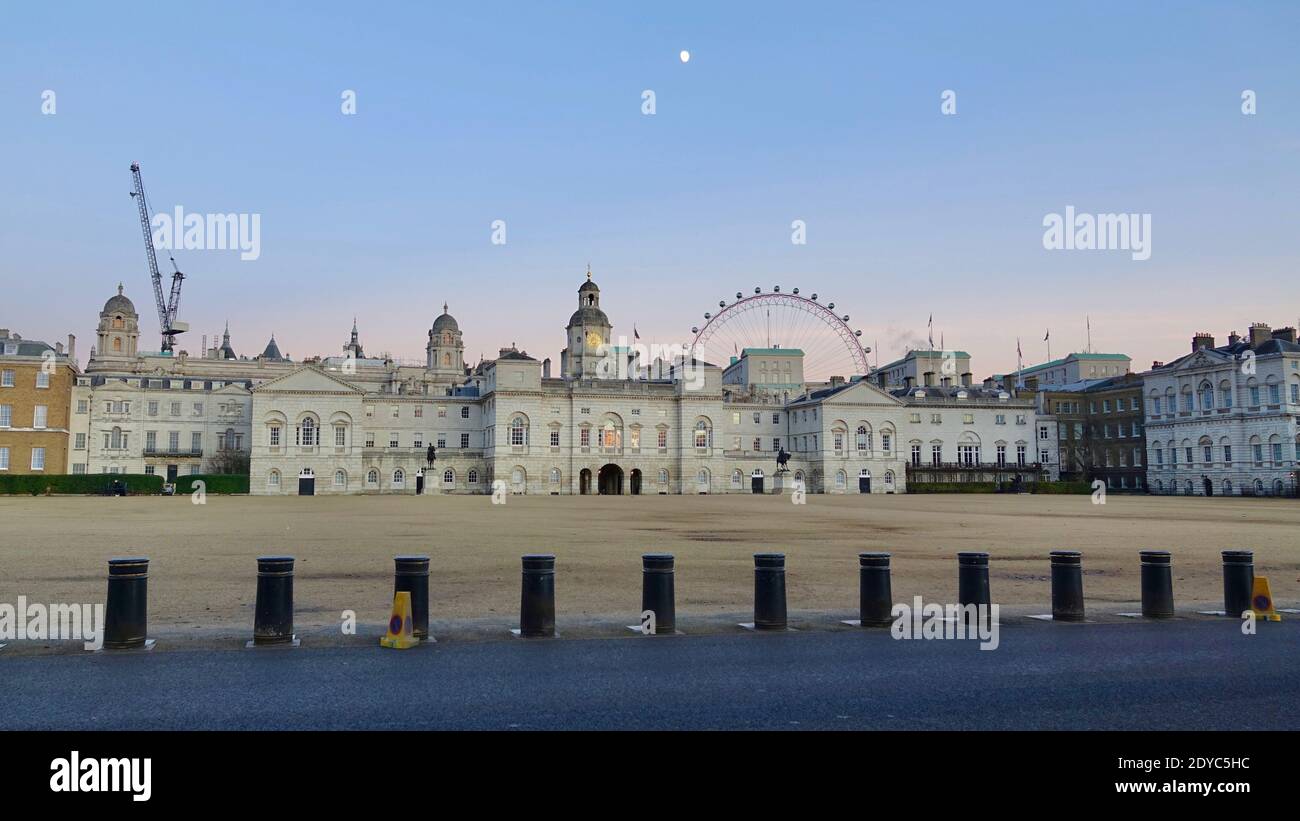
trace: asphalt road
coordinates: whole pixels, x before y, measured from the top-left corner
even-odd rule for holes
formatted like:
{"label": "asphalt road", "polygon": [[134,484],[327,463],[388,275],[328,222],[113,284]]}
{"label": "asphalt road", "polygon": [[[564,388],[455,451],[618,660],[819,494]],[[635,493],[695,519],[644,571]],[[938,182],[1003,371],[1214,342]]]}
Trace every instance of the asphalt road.
{"label": "asphalt road", "polygon": [[898,641],[885,630],[860,630],[581,640],[446,642],[406,651],[340,647],[287,650],[165,650],[136,654],[0,655],[5,706],[0,716],[2,729],[372,729],[409,728],[504,729],[1300,729],[1300,623],[1262,624],[1255,636],[1243,636],[1237,623],[1190,619],[1161,623],[1067,625],[1031,623],[1003,624],[999,649],[982,652],[975,641]]}

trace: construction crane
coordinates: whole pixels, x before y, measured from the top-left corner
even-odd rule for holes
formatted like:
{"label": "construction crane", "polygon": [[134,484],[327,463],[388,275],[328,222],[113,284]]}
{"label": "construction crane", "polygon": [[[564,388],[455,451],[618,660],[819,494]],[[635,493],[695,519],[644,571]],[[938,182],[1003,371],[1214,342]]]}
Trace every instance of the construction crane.
{"label": "construction crane", "polygon": [[139,163],[132,163],[130,167],[133,176],[134,188],[130,195],[136,200],[156,302],[162,336],[161,351],[168,353],[173,351],[176,334],[188,330],[188,323],[176,322],[181,287],[184,277],[171,254],[168,254],[174,270],[169,298],[164,302],[162,277],[158,267],[151,227],[151,211],[146,197]]}

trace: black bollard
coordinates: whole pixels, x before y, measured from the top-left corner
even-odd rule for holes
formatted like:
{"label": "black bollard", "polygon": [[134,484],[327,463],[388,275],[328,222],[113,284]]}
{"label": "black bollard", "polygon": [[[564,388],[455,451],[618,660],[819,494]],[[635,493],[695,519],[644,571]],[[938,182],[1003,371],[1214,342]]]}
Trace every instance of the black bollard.
{"label": "black bollard", "polygon": [[257,558],[258,570],[256,593],[254,635],[253,644],[257,646],[276,645],[294,642],[293,623],[293,592],[294,558],[290,556],[265,556]]}
{"label": "black bollard", "polygon": [[655,633],[675,633],[675,589],[674,556],[670,554],[643,554],[643,575],[642,612],[649,611],[654,613]]}
{"label": "black bollard", "polygon": [[787,630],[787,616],[785,578],[785,555],[781,553],[758,553],[754,555],[755,569],[755,630]]}
{"label": "black bollard", "polygon": [[112,649],[132,649],[145,647],[147,640],[147,592],[149,559],[145,557],[124,557],[109,559],[108,587],[104,620],[104,647]]}
{"label": "black bollard", "polygon": [[429,636],[429,572],[430,560],[427,555],[400,555],[395,557],[394,593],[406,592],[410,594],[413,634],[416,639],[427,640]]}
{"label": "black bollard", "polygon": [[522,571],[520,635],[524,637],[553,637],[555,633],[555,556],[551,554],[531,554],[522,556]]}
{"label": "black bollard", "polygon": [[987,608],[991,603],[989,581],[989,554],[985,552],[958,552],[959,565],[958,594],[959,603],[962,607],[964,624],[975,626],[979,623],[971,620],[966,611],[966,605],[984,605],[987,613],[992,612]]}
{"label": "black bollard", "polygon": [[1140,551],[1141,567],[1141,578],[1142,616],[1152,618],[1168,618],[1174,615],[1172,580],[1171,555],[1168,551],[1149,551]]}
{"label": "black bollard", "polygon": [[888,626],[893,623],[892,608],[893,606],[890,563],[891,554],[886,552],[864,552],[859,554],[860,570],[860,626]]}
{"label": "black bollard", "polygon": [[1052,551],[1050,555],[1051,571],[1052,617],[1054,621],[1083,621],[1085,617],[1081,556],[1080,551]]}
{"label": "black bollard", "polygon": [[1254,581],[1253,552],[1248,550],[1222,550],[1225,615],[1234,618],[1239,618],[1244,611],[1251,609]]}

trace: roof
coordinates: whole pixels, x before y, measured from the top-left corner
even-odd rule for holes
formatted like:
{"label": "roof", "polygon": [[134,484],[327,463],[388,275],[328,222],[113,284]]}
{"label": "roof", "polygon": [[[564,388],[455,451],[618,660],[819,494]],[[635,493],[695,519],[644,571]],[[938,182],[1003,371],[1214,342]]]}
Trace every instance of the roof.
{"label": "roof", "polygon": [[135,314],[136,312],[132,301],[123,294],[123,285],[119,284],[118,289],[118,293],[112,297],[106,302],[102,313],[126,313]]}
{"label": "roof", "polygon": [[569,327],[580,325],[610,325],[607,315],[600,308],[593,306],[582,306],[572,314],[568,324]]}
{"label": "roof", "polygon": [[261,356],[262,359],[272,361],[285,361],[280,351],[273,335],[272,336]]}
{"label": "roof", "polygon": [[[1256,356],[1263,355],[1287,353],[1300,353],[1300,344],[1292,343],[1282,339],[1271,338],[1252,348],[1247,338],[1242,338],[1238,342],[1205,350],[1210,351],[1233,358],[1239,358],[1247,351],[1252,351]],[[1190,357],[1196,356],[1201,351],[1196,351],[1184,355],[1159,367],[1152,368],[1150,372],[1160,372],[1172,369]]]}
{"label": "roof", "polygon": [[536,362],[537,360],[523,352],[511,350],[513,351],[507,351],[499,355],[498,360],[529,361]]}
{"label": "roof", "polygon": [[777,355],[800,356],[804,356],[804,350],[797,348],[746,348],[742,350],[742,355]]}
{"label": "roof", "polygon": [[443,313],[435,319],[431,329],[433,333],[450,332],[455,332],[459,331],[458,322],[448,312],[448,305],[444,303],[444,309]]}
{"label": "roof", "polygon": [[956,357],[961,357],[970,358],[970,353],[959,350],[942,351],[944,350],[913,350],[908,352],[903,357],[875,368],[876,371],[883,370],[902,364],[910,358],[942,358],[946,353],[950,353]]}

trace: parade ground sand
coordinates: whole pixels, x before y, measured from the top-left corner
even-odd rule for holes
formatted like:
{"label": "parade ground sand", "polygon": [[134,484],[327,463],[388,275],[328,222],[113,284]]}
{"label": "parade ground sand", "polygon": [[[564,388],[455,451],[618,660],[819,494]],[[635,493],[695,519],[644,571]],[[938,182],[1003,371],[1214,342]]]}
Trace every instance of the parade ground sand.
{"label": "parade ground sand", "polygon": [[676,586],[679,629],[752,611],[754,551],[786,552],[790,612],[853,614],[857,605],[857,552],[891,551],[895,600],[956,601],[956,552],[990,551],[992,600],[1025,613],[1050,611],[1049,550],[1083,550],[1089,612],[1116,612],[1139,597],[1139,549],[1172,550],[1175,594],[1179,610],[1198,604],[1222,606],[1221,549],[1253,549],[1257,574],[1269,576],[1279,606],[1300,600],[1300,505],[1292,500],[1110,496],[1105,505],[1093,504],[1089,496],[975,495],[809,496],[802,507],[781,496],[719,495],[617,497],[514,497],[497,506],[487,496],[283,498],[209,496],[205,505],[193,505],[189,497],[0,497],[0,602],[103,602],[108,557],[148,555],[150,633],[198,638],[251,634],[257,555],[286,554],[296,556],[296,626],[305,633],[338,633],[342,611],[354,610],[361,625],[384,624],[392,599],[393,555],[424,552],[432,557],[431,618],[435,634],[474,624],[495,635],[518,622],[521,554],[539,552],[557,554],[557,615],[562,629],[581,636],[583,625],[605,624],[615,630],[638,621],[642,552],[671,552],[677,556]]}

